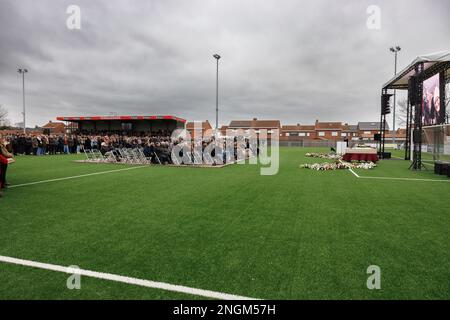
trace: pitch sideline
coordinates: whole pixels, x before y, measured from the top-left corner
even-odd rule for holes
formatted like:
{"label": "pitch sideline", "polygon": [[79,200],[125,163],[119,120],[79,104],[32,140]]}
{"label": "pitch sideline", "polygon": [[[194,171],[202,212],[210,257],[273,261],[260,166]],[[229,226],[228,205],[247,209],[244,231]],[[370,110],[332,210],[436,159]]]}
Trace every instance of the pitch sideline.
{"label": "pitch sideline", "polygon": [[433,182],[450,182],[450,180],[446,180],[430,179],[410,178],[389,177],[385,177],[367,176],[361,176],[351,169],[348,170],[357,178],[360,179],[370,179],[387,180],[406,181],[414,181]]}
{"label": "pitch sideline", "polygon": [[99,272],[83,269],[75,269],[58,265],[51,264],[21,259],[0,255],[0,262],[24,266],[70,274],[75,274],[92,278],[107,280],[133,285],[162,290],[187,294],[209,298],[223,300],[258,300],[258,299],[208,290],[201,289],[178,285],[136,278],[114,274]]}
{"label": "pitch sideline", "polygon": [[147,166],[134,166],[136,167],[131,167],[127,168],[112,170],[98,172],[67,177],[44,180],[33,182],[14,185],[12,185],[8,187],[9,189],[14,188],[27,186],[46,183],[61,181],[92,176],[106,174],[115,172],[126,171],[145,167],[149,167]]}

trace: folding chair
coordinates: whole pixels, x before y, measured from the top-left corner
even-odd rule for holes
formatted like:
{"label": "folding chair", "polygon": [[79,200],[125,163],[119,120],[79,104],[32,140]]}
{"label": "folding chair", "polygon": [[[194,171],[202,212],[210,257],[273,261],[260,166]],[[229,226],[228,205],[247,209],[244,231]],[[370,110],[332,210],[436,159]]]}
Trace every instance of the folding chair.
{"label": "folding chair", "polygon": [[134,163],[139,164],[144,164],[144,162],[142,158],[141,157],[140,153],[138,152],[138,148],[133,148],[135,149],[130,149],[130,153],[131,153],[133,157]]}
{"label": "folding chair", "polygon": [[130,148],[129,148],[125,150],[126,153],[130,163],[132,164],[136,164],[138,163],[138,159],[136,157],[134,153],[134,150]]}
{"label": "folding chair", "polygon": [[121,159],[123,163],[130,163],[130,159],[126,150],[126,148],[119,148],[118,151],[120,155]]}
{"label": "folding chair", "polygon": [[155,159],[156,159],[159,164],[162,164],[156,152],[154,152]]}
{"label": "folding chair", "polygon": [[96,149],[92,151],[93,160],[97,162],[104,162],[105,160],[104,156],[102,154],[99,150]]}
{"label": "folding chair", "polygon": [[138,150],[137,148],[137,151],[141,160],[142,163],[145,164],[151,164],[151,157],[149,157],[147,158],[144,153],[143,150],[139,148]]}
{"label": "folding chair", "polygon": [[214,159],[212,158],[210,153],[208,152],[206,152],[204,156],[204,160],[205,164],[213,165],[212,164],[214,163]]}
{"label": "folding chair", "polygon": [[106,152],[104,156],[105,158],[105,162],[116,163],[117,163],[117,159],[115,153],[114,155],[114,151],[108,151],[110,152]]}
{"label": "folding chair", "polygon": [[203,156],[202,152],[198,151],[199,150],[194,150],[193,155],[193,164],[196,165],[203,164]]}
{"label": "folding chair", "polygon": [[[175,165],[180,165],[180,161],[179,161],[178,157],[174,156],[171,154],[172,163]],[[156,153],[155,154],[156,156]]]}
{"label": "folding chair", "polygon": [[94,159],[92,152],[89,150],[84,150],[85,156],[86,156],[86,160],[84,161],[88,162],[92,162],[95,161],[95,157]]}
{"label": "folding chair", "polygon": [[112,151],[112,155],[114,156],[116,164],[117,163],[122,163],[123,161],[123,159],[119,151],[119,149],[115,149],[113,150]]}

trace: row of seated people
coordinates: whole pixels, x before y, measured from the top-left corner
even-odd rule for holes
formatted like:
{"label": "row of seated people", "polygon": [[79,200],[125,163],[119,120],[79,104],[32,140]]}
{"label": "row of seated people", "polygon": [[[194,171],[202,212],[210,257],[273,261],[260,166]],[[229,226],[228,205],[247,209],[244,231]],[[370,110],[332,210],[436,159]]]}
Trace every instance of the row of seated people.
{"label": "row of seated people", "polygon": [[[132,144],[123,146],[119,144],[111,143],[104,143],[100,151],[104,155],[105,155],[123,147],[128,148],[140,148],[145,156],[146,158],[151,158],[153,163],[169,164],[173,164],[174,162],[172,155],[173,148],[180,144],[184,145],[178,147],[178,159],[176,164],[190,164],[204,160],[203,155],[211,142],[211,140],[205,141],[191,142],[190,148],[187,148],[186,141],[179,139],[174,140],[170,139],[156,140],[152,138],[136,141]],[[221,154],[221,164],[236,161],[240,155],[244,157],[249,156],[249,147],[248,142],[239,155],[238,146],[237,141],[234,141],[233,151],[227,150],[225,142],[223,142],[223,146],[218,149]],[[216,158],[216,149],[211,147],[209,151],[210,155],[209,160],[212,165],[216,165],[215,156]],[[116,153],[118,161],[120,161],[120,153]],[[188,150],[189,154],[183,154]]]}

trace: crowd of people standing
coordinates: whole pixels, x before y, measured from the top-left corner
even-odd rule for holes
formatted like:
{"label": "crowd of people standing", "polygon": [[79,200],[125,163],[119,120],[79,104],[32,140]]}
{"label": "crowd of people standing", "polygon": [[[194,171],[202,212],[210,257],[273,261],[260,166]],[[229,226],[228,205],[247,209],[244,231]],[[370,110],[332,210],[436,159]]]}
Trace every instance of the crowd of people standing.
{"label": "crowd of people standing", "polygon": [[154,135],[145,135],[127,136],[119,133],[101,132],[89,134],[82,133],[80,134],[57,134],[23,133],[8,134],[3,136],[0,133],[0,197],[3,196],[3,191],[7,187],[6,178],[6,171],[9,164],[15,161],[13,156],[31,155],[38,156],[64,154],[71,154],[84,153],[85,150],[98,150],[103,154],[117,148],[141,148],[152,155],[158,153],[160,158],[167,163],[170,159],[169,143],[170,137],[164,132],[159,132]]}
{"label": "crowd of people standing", "polygon": [[9,143],[10,148],[14,155],[33,155],[40,156],[48,154],[50,155],[59,154],[79,153],[83,143],[81,136],[75,135],[61,135],[29,134],[18,134],[7,136],[6,139]]}
{"label": "crowd of people standing", "polygon": [[[174,146],[183,142],[183,139],[172,139],[168,132],[161,131],[157,132],[128,135],[115,132],[102,132],[71,134],[62,134],[58,135],[52,134],[19,134],[9,135],[5,137],[7,151],[15,155],[33,155],[37,156],[63,154],[75,154],[82,153],[89,150],[98,150],[103,154],[112,150],[120,148],[142,148],[146,156],[157,155],[158,161],[165,163],[170,163],[170,158],[171,152]],[[200,144],[203,151],[210,140],[194,140],[192,143],[192,150]]]}
{"label": "crowd of people standing", "polygon": [[6,145],[9,152],[15,155],[33,155],[37,156],[61,154],[73,154],[82,153],[86,150],[98,150],[104,153],[117,148],[135,148],[139,147],[143,148],[147,147],[160,148],[168,147],[171,143],[170,136],[163,132],[145,135],[134,135],[130,136],[117,133],[103,132],[104,133],[82,134],[72,134],[51,135],[39,134],[19,134],[9,135],[5,137]]}
{"label": "crowd of people standing", "polygon": [[[140,148],[147,158],[151,158],[154,163],[166,164],[170,164],[173,160],[171,156],[173,148],[177,145],[188,142],[181,138],[175,139],[170,136],[168,132],[154,132],[156,133],[126,135],[114,132],[95,132],[93,133],[65,134],[56,135],[54,134],[19,133],[0,136],[0,196],[2,196],[1,191],[7,186],[6,179],[6,171],[9,164],[14,161],[14,156],[23,155],[33,155],[38,156],[62,154],[74,154],[81,153],[92,150],[99,150],[103,155],[114,150],[122,148]],[[208,140],[192,140],[190,147],[186,150],[191,150],[186,158],[186,151],[179,151],[179,155],[185,153],[185,157],[175,164],[190,164],[198,154],[194,153],[200,149],[202,153],[208,145],[215,138],[213,137]],[[223,143],[220,159],[223,156],[221,163],[225,163],[237,160],[237,140],[235,140],[235,145],[234,152],[230,152],[225,147],[225,143]],[[249,150],[248,141],[245,149]],[[214,157],[215,150],[212,150],[212,156]]]}
{"label": "crowd of people standing", "polygon": [[16,155],[34,155],[39,156],[43,155],[66,154],[71,154],[83,152],[86,149],[96,149],[100,150],[102,146],[114,144],[114,146],[121,146],[125,144],[130,144],[130,138],[137,138],[132,140],[136,140],[142,137],[126,137],[118,135],[103,134],[87,135],[73,135],[63,134],[59,135],[31,134],[15,134],[5,136],[9,151]]}

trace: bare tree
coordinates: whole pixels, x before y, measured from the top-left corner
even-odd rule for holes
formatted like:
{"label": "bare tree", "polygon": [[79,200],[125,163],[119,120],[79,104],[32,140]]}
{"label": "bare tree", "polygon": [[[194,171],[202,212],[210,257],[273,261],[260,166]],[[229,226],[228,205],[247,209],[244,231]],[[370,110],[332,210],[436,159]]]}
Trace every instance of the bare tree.
{"label": "bare tree", "polygon": [[406,127],[407,119],[407,114],[408,102],[407,98],[402,98],[397,101],[396,112],[398,113],[396,114],[397,122],[398,124],[403,127]]}
{"label": "bare tree", "polygon": [[446,118],[446,122],[448,123],[450,119],[450,109],[449,111],[450,103],[450,80],[447,82],[445,86],[445,104]]}
{"label": "bare tree", "polygon": [[8,116],[8,112],[5,108],[0,105],[0,126],[8,126],[9,124]]}

